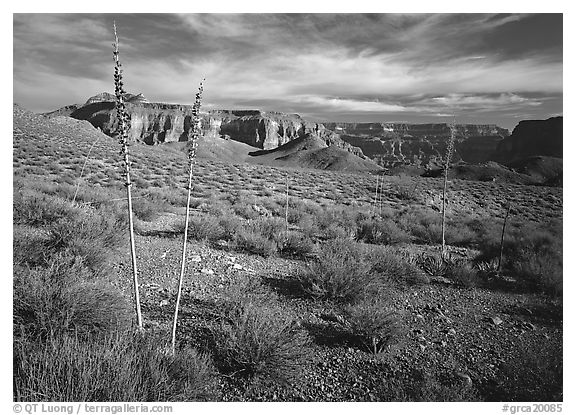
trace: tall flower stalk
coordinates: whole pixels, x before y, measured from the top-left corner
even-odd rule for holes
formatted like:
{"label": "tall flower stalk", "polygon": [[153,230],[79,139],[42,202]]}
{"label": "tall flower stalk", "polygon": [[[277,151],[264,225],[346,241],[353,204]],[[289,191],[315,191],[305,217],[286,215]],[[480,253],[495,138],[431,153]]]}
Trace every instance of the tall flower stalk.
{"label": "tall flower stalk", "polygon": [[445,236],[446,208],[447,202],[446,198],[448,178],[448,173],[449,171],[451,158],[453,153],[456,134],[456,129],[455,118],[450,126],[450,132],[451,132],[446,153],[444,167],[443,197],[442,198],[442,218],[441,229],[442,243],[441,252],[442,258],[445,258],[446,249]]}
{"label": "tall flower stalk", "polygon": [[505,233],[507,223],[511,208],[511,204],[509,200],[505,216],[502,229],[500,245],[499,259],[498,261],[497,272],[500,272],[503,258],[504,243]]}
{"label": "tall flower stalk", "polygon": [[115,65],[114,77],[117,115],[118,121],[118,137],[121,148],[120,155],[123,157],[125,184],[127,191],[128,215],[130,242],[133,277],[133,281],[134,299],[136,311],[138,328],[143,330],[143,326],[140,302],[138,276],[136,259],[135,240],[134,236],[133,215],[131,188],[132,184],[131,179],[131,163],[129,157],[129,143],[128,132],[130,124],[130,119],[125,107],[124,97],[126,93],[123,84],[123,73],[122,66],[119,60],[119,43],[115,21],[114,24],[114,34],[115,38],[113,54]]}
{"label": "tall flower stalk", "polygon": [[195,100],[192,111],[192,124],[189,132],[188,153],[188,189],[185,221],[182,256],[178,287],[176,304],[172,329],[172,337],[171,346],[172,354],[175,355],[176,341],[176,336],[177,322],[183,282],[185,271],[187,247],[188,231],[190,211],[190,204],[192,187],[193,169],[196,160],[196,156],[198,141],[201,131],[201,123],[200,112],[204,79],[200,84]]}

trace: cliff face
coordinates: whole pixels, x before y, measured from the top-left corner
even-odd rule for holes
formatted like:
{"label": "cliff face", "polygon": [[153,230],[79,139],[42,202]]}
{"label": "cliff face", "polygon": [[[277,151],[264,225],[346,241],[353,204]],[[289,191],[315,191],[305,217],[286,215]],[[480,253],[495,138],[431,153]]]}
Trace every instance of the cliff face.
{"label": "cliff face", "polygon": [[546,156],[559,158],[563,158],[563,117],[554,117],[546,120],[530,120],[520,121],[518,125],[514,128],[512,135],[500,142],[494,154],[494,160],[504,163],[510,163],[522,159],[534,156]]}
{"label": "cliff face", "polygon": [[[365,158],[361,150],[352,146],[341,139],[339,135],[327,129],[323,125],[308,122],[296,114],[286,114],[278,112],[266,112],[255,110],[214,110],[202,115],[202,134],[206,137],[219,137],[233,140],[266,150],[276,148],[308,133],[312,133],[323,139],[327,145],[338,147],[360,157]],[[188,141],[192,118],[192,105],[150,103],[141,95],[126,94],[126,107],[130,117],[129,139],[151,145],[167,142]],[[113,135],[119,125],[115,109],[114,96],[108,93],[103,93],[90,98],[84,105],[75,107],[70,116],[77,119],[87,120],[108,135]]]}
{"label": "cliff face", "polygon": [[[250,111],[233,111],[217,110],[202,115],[202,124],[203,134],[210,136],[219,136],[231,139],[264,149],[274,148],[304,134],[306,129],[306,122],[299,116],[272,112]],[[148,144],[156,144],[165,142],[186,141],[190,130],[192,115],[192,105],[186,105],[155,103],[150,103],[141,95],[126,94],[126,107],[130,117],[130,139]],[[77,119],[87,120],[108,135],[113,135],[119,125],[115,108],[114,96],[108,93],[102,93],[90,98],[85,104],[76,108],[71,112],[70,116]]]}
{"label": "cliff face", "polygon": [[[446,124],[414,124],[392,123],[325,123],[326,128],[333,130],[340,135],[343,140],[354,146],[361,148],[364,154],[385,167],[393,167],[401,165],[411,165],[419,167],[430,167],[441,164],[446,151],[448,141],[450,137],[450,127]],[[494,125],[482,125],[469,124],[456,126],[456,141],[453,161],[463,161],[474,163],[489,161],[501,140],[509,135],[509,131]]]}
{"label": "cliff face", "polygon": [[207,123],[209,128],[208,133],[215,134],[241,142],[248,144],[254,147],[265,149],[273,149],[305,134],[307,129],[311,128],[312,124],[308,123],[296,114],[285,114],[277,112],[264,112],[256,110],[218,110],[209,112]]}

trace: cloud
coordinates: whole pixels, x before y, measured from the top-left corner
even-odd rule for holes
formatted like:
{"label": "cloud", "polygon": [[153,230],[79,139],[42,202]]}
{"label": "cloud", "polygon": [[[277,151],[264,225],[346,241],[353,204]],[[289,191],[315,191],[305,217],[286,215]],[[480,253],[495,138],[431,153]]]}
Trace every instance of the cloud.
{"label": "cloud", "polygon": [[[531,45],[517,42],[508,48],[498,46],[498,36],[506,28],[506,39],[516,36],[521,39],[524,32],[513,33],[524,23],[529,27],[538,16],[487,14],[324,14],[320,15],[294,14],[95,15],[15,15],[14,20],[14,99],[25,105],[56,107],[70,93],[69,103],[98,92],[94,88],[112,91],[111,20],[117,18],[121,42],[121,59],[124,66],[126,88],[132,92],[141,92],[153,101],[191,103],[200,80],[206,76],[205,102],[207,107],[233,108],[239,106],[256,105],[265,110],[286,110],[313,114],[321,118],[332,118],[342,114],[358,115],[373,114],[375,119],[391,114],[445,114],[456,109],[477,114],[500,111],[522,113],[539,111],[560,112],[563,85],[561,49],[531,49]],[[53,106],[48,103],[51,94],[55,97]],[[33,100],[35,93],[43,99]]]}

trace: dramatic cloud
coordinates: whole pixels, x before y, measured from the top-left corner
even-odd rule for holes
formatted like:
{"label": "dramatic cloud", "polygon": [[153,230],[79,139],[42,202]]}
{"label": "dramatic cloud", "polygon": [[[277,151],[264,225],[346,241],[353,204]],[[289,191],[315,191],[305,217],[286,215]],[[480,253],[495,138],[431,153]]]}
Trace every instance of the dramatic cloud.
{"label": "dramatic cloud", "polygon": [[129,91],[143,94],[153,101],[191,103],[199,81],[206,76],[205,108],[257,108],[268,110],[298,112],[315,120],[380,121],[405,120],[426,122],[453,114],[462,120],[498,123],[511,129],[517,122],[519,114],[532,118],[544,118],[562,112],[562,15],[406,14],[381,15],[377,14],[287,14],[105,15],[28,15],[14,14],[14,100],[35,111],[47,111],[72,102],[82,102],[91,95],[112,89],[111,26],[114,18],[119,28],[121,56],[126,72],[126,86]]}

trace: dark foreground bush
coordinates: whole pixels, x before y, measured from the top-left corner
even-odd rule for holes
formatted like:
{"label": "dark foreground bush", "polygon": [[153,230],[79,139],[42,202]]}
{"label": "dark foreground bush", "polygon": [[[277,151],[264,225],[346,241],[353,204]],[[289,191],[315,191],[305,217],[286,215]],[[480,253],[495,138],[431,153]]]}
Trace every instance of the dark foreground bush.
{"label": "dark foreground bush", "polygon": [[307,264],[307,269],[299,275],[300,283],[304,291],[315,297],[353,303],[369,286],[373,285],[376,281],[369,262],[365,260],[361,247],[353,241],[346,239],[334,239],[322,245],[317,259]]}
{"label": "dark foreground bush", "polygon": [[312,240],[307,236],[299,232],[289,231],[285,238],[280,243],[279,249],[282,254],[291,256],[296,257],[304,257],[308,255],[314,251],[315,246]]}
{"label": "dark foreground bush", "polygon": [[[520,284],[537,291],[542,291],[554,296],[561,296],[563,291],[562,227],[557,222],[538,226],[525,224],[517,228],[512,228],[505,236],[502,272],[515,278]],[[490,240],[485,242],[481,254],[478,259],[479,262],[493,261],[497,260],[499,252],[499,241]]]}
{"label": "dark foreground bush", "polygon": [[309,339],[296,322],[286,311],[272,305],[250,302],[245,299],[242,303],[228,309],[225,317],[213,332],[215,343],[215,350],[214,355],[218,366],[222,372],[261,381],[274,381],[282,383],[289,382],[297,376],[306,357]]}
{"label": "dark foreground bush", "polygon": [[481,275],[478,270],[474,268],[472,264],[463,261],[460,261],[449,264],[446,271],[446,277],[448,278],[458,285],[469,288],[474,287],[481,285],[482,281]]}
{"label": "dark foreground bush", "polygon": [[13,303],[14,331],[44,338],[55,333],[69,332],[79,335],[98,332],[107,332],[130,323],[129,306],[123,296],[112,287],[96,280],[93,274],[84,264],[81,257],[75,257],[65,254],[56,254],[45,267],[15,266],[14,271],[14,292]]}
{"label": "dark foreground bush", "polygon": [[210,358],[191,349],[178,350],[175,356],[164,353],[165,344],[148,336],[137,334],[123,334],[85,341],[69,335],[51,337],[46,343],[36,343],[19,340],[14,342],[14,399],[20,401],[76,402],[81,401],[122,402],[146,402],[208,400],[216,399],[215,371]]}
{"label": "dark foreground bush", "polygon": [[374,354],[380,353],[399,338],[402,332],[402,326],[401,321],[397,313],[392,310],[381,300],[376,297],[364,298],[361,302],[345,307],[345,318],[353,335],[364,346],[366,350]]}

